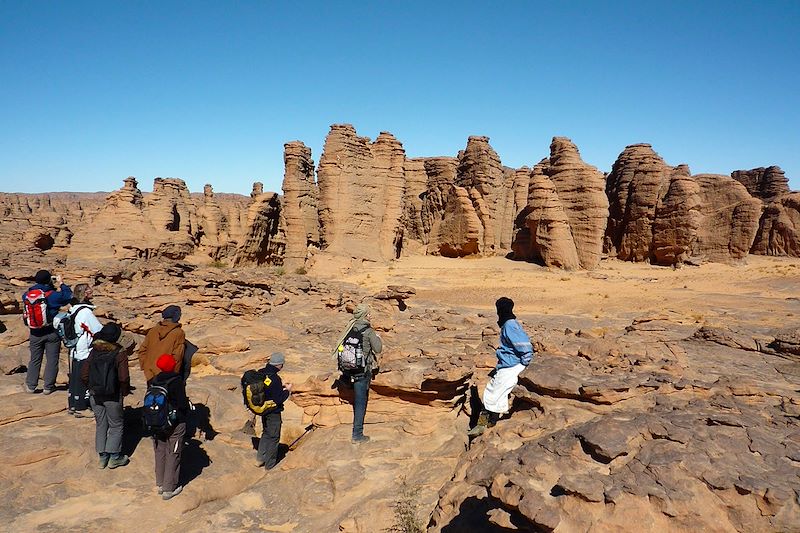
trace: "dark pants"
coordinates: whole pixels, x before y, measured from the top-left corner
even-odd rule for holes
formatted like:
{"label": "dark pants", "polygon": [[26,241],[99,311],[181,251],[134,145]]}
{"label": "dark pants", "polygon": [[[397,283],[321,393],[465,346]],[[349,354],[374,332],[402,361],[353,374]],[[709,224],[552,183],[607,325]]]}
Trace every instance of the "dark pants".
{"label": "dark pants", "polygon": [[43,388],[46,390],[54,390],[58,372],[59,356],[61,342],[57,333],[53,331],[43,336],[36,336],[31,334],[29,338],[30,344],[30,360],[27,371],[26,383],[29,388],[34,389],[38,386],[39,376],[43,357],[46,356],[46,362]]}
{"label": "dark pants", "polygon": [[87,360],[76,360],[72,359],[69,377],[69,386],[68,407],[73,410],[80,411],[88,409],[90,405],[88,391],[81,378],[81,369]]}
{"label": "dark pants", "polygon": [[262,421],[263,431],[259,443],[257,455],[257,460],[265,462],[265,469],[271,469],[276,465],[282,424],[282,417],[281,412],[274,412],[262,415]]}
{"label": "dark pants", "polygon": [[153,441],[155,456],[155,463],[156,485],[163,488],[164,492],[172,492],[178,487],[179,483],[181,457],[186,429],[186,422],[181,422],[175,426],[170,434],[154,436]]}
{"label": "dark pants", "polygon": [[121,453],[124,421],[123,408],[123,402],[121,397],[115,401],[108,400],[97,402],[93,396],[90,400],[96,423],[96,452],[101,453],[117,454]]}
{"label": "dark pants", "polygon": [[363,427],[368,401],[371,379],[371,374],[367,373],[362,376],[353,377],[354,398],[353,407],[354,416],[353,425],[352,438],[359,438],[363,436]]}

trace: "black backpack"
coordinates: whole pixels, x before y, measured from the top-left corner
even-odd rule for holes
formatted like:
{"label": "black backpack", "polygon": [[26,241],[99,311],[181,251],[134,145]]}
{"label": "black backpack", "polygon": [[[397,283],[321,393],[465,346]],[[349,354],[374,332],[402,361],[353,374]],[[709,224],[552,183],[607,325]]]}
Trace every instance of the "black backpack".
{"label": "black backpack", "polygon": [[175,379],[179,379],[179,375],[172,378],[162,385],[150,385],[144,397],[142,410],[143,424],[146,430],[152,434],[161,434],[166,432],[175,425],[177,418],[177,412],[170,401],[168,389],[171,382]]}
{"label": "black backpack", "polygon": [[83,330],[79,335],[75,330],[75,321],[79,311],[89,306],[83,305],[77,306],[68,313],[59,313],[60,320],[56,329],[65,347],[71,349],[75,347],[82,335],[88,332],[88,330]]}
{"label": "black backpack", "polygon": [[338,367],[340,371],[351,374],[364,373],[366,365],[363,349],[363,332],[358,330],[354,326],[347,334],[343,342],[338,348]]}
{"label": "black backpack", "polygon": [[253,413],[258,415],[265,414],[275,409],[277,405],[273,400],[267,398],[267,389],[272,383],[272,379],[267,373],[262,370],[248,370],[242,376],[241,381],[243,400],[246,407]]}
{"label": "black backpack", "polygon": [[117,350],[113,350],[108,352],[102,352],[94,350],[89,366],[88,390],[94,395],[109,396],[115,395],[119,390]]}

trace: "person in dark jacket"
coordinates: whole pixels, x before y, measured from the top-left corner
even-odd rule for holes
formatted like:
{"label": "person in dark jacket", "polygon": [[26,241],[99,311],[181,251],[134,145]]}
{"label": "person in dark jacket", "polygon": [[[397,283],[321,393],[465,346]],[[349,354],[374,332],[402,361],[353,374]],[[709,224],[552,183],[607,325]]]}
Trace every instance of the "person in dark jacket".
{"label": "person in dark jacket", "polygon": [[496,350],[497,363],[492,377],[485,389],[482,397],[484,408],[479,415],[476,425],[468,432],[468,436],[477,436],[483,434],[486,429],[495,425],[501,415],[509,411],[509,394],[517,384],[519,374],[532,362],[533,350],[530,339],[516,318],[513,312],[514,302],[510,298],[502,297],[496,301],[496,307],[500,329],[499,346]]}
{"label": "person in dark jacket", "polygon": [[[102,469],[107,467],[112,469],[127,465],[130,461],[129,456],[122,454],[122,442],[124,421],[123,410],[123,398],[130,393],[130,377],[127,357],[122,347],[117,343],[122,333],[121,327],[114,323],[107,323],[93,338],[91,351],[81,369],[81,378],[90,393],[90,405],[93,411],[96,423],[95,447],[99,457],[98,467]],[[116,364],[117,390],[112,393],[98,392],[91,376],[93,364],[96,372],[101,367],[101,361],[107,358],[112,358]]]}
{"label": "person in dark jacket", "polygon": [[345,339],[352,329],[358,331],[362,337],[362,349],[365,360],[365,369],[363,373],[347,373],[342,376],[351,382],[354,390],[354,398],[353,405],[354,417],[352,433],[352,442],[357,444],[367,442],[371,439],[363,434],[363,427],[368,401],[370,386],[374,371],[378,369],[377,355],[382,351],[382,342],[380,338],[371,326],[369,319],[370,310],[367,304],[361,303],[354,309],[353,317],[343,331],[333,351],[334,356],[339,352]]}
{"label": "person in dark jacket", "polygon": [[46,305],[46,326],[39,328],[31,328],[29,337],[30,349],[30,361],[28,365],[26,378],[23,388],[26,393],[34,393],[37,387],[43,358],[46,357],[46,364],[44,373],[43,394],[51,394],[55,389],[55,384],[57,376],[61,341],[52,323],[60,308],[70,303],[73,296],[71,288],[63,283],[60,276],[52,276],[48,270],[39,270],[35,276],[35,285],[31,286],[25,295],[32,290],[39,289],[45,293]]}
{"label": "person in dark jacket", "polygon": [[186,422],[190,408],[182,376],[176,372],[176,360],[171,354],[162,354],[156,361],[156,366],[160,371],[152,380],[150,386],[159,386],[165,388],[170,406],[176,413],[176,417],[173,427],[166,432],[153,435],[153,444],[155,456],[155,469],[157,490],[164,500],[168,500],[181,493],[184,487],[179,484],[180,475],[181,457],[186,431]]}
{"label": "person in dark jacket", "polygon": [[277,352],[271,355],[268,364],[260,371],[270,379],[270,384],[265,387],[265,400],[274,402],[276,406],[262,413],[262,433],[259,443],[257,454],[256,466],[271,469],[277,464],[277,455],[281,433],[282,423],[282,413],[285,402],[291,394],[292,385],[288,383],[284,384],[278,374],[285,364],[285,357],[283,353]]}

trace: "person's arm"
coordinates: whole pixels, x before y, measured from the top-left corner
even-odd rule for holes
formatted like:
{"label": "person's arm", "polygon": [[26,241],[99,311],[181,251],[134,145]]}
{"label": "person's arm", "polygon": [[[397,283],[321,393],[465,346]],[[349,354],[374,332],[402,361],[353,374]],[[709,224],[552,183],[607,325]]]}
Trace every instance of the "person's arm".
{"label": "person's arm", "polygon": [[185,333],[180,327],[175,329],[176,333],[171,353],[176,362],[175,371],[177,373],[181,373],[181,371],[185,349]]}
{"label": "person's arm", "polygon": [[69,286],[61,282],[60,286],[60,290],[53,292],[47,297],[51,304],[55,304],[54,306],[60,307],[69,304],[73,296],[73,292]]}
{"label": "person's arm", "polygon": [[83,312],[83,319],[81,322],[81,326],[85,326],[86,329],[93,335],[100,331],[102,329],[102,325],[90,309],[84,307]]}
{"label": "person's arm", "polygon": [[379,354],[382,350],[382,341],[375,331],[375,330],[370,327],[367,331],[367,338],[369,342],[371,350],[373,354]]}
{"label": "person's arm", "polygon": [[130,375],[127,357],[122,349],[120,351],[117,355],[118,375],[118,379],[120,383],[120,391],[123,396],[130,394]]}
{"label": "person's arm", "polygon": [[270,386],[272,394],[273,400],[276,404],[281,405],[289,398],[290,394],[290,390],[285,388],[281,379],[276,373],[272,378],[272,382]]}
{"label": "person's arm", "polygon": [[148,346],[150,338],[150,331],[148,331],[138,350],[138,358],[141,370],[145,371],[145,365],[146,355],[148,351]]}

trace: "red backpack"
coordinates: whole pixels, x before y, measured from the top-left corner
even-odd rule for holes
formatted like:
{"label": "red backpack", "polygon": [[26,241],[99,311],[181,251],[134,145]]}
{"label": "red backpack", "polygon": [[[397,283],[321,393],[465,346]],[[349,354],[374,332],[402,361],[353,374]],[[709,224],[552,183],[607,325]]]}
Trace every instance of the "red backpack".
{"label": "red backpack", "polygon": [[31,289],[23,295],[23,322],[31,329],[40,329],[52,323],[47,314],[47,297],[54,291],[44,291],[40,289]]}

